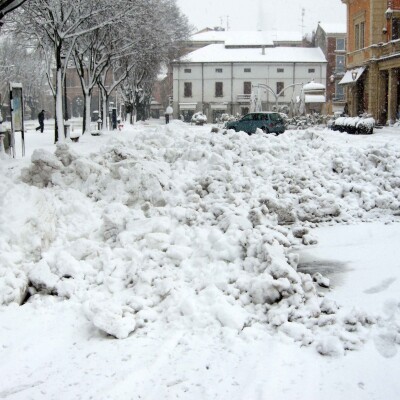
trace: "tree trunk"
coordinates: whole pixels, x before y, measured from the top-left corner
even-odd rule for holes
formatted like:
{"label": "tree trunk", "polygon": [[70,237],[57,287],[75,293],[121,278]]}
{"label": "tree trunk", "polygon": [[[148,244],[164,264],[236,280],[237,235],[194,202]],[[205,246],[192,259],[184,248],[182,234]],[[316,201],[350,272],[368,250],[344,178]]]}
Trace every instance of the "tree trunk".
{"label": "tree trunk", "polygon": [[61,143],[65,141],[64,131],[63,110],[63,94],[62,75],[62,71],[59,67],[56,72],[56,119],[58,131],[58,135],[57,142]]}
{"label": "tree trunk", "polygon": [[107,114],[108,106],[108,97],[106,92],[104,91],[103,90],[102,97],[102,125],[103,129],[107,129],[107,120],[108,112]]}
{"label": "tree trunk", "polygon": [[85,110],[85,124],[83,134],[87,132],[88,133],[90,133],[91,113],[91,94],[85,93],[84,92]]}

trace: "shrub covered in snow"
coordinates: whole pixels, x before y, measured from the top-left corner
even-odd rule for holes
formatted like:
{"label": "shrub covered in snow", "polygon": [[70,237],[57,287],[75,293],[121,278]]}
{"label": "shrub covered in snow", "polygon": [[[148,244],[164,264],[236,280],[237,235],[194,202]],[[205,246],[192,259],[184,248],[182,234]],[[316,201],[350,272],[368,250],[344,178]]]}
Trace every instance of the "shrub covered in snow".
{"label": "shrub covered in snow", "polygon": [[202,125],[207,122],[207,118],[202,112],[198,112],[194,114],[193,115],[191,121],[193,123],[197,125]]}
{"label": "shrub covered in snow", "polygon": [[375,124],[375,120],[370,117],[338,117],[331,125],[331,129],[352,134],[372,134]]}

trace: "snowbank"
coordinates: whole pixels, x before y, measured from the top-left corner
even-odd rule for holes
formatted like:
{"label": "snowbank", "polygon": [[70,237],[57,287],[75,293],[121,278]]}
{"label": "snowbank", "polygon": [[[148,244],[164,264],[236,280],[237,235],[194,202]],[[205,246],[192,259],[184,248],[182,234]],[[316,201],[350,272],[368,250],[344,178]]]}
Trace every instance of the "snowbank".
{"label": "snowbank", "polygon": [[[318,284],[329,286],[326,279],[297,272],[298,257],[291,251],[294,245],[316,243],[308,228],[323,222],[344,222],[382,218],[393,221],[399,213],[400,199],[400,150],[386,147],[358,149],[329,145],[322,134],[314,131],[292,132],[276,137],[259,134],[250,136],[232,132],[224,135],[201,132],[194,136],[184,125],[175,123],[137,134],[134,139],[112,139],[102,150],[87,157],[77,154],[67,145],[60,145],[54,155],[44,150],[34,152],[31,165],[22,171],[21,178],[25,185],[14,184],[5,196],[5,203],[30,192],[35,195],[29,203],[30,213],[18,217],[22,235],[5,229],[0,239],[0,277],[6,277],[0,288],[0,303],[20,302],[50,295],[78,301],[83,304],[85,314],[94,326],[112,336],[123,339],[133,332],[146,329],[155,321],[196,330],[225,328],[240,333],[260,324],[271,327],[303,345],[313,345],[320,354],[338,355],[363,343],[366,329],[375,323],[374,317],[350,317],[341,314],[337,305],[320,293]],[[13,214],[1,215],[0,228],[15,224]],[[393,329],[395,340],[400,333],[399,322]]]}

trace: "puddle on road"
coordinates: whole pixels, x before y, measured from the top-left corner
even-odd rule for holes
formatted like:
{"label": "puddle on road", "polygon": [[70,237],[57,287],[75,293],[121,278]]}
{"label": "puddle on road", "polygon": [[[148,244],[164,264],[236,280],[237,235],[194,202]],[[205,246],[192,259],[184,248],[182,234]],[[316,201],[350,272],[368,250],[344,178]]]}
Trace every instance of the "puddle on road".
{"label": "puddle on road", "polygon": [[343,283],[345,278],[345,274],[351,270],[348,266],[348,263],[335,260],[320,259],[315,257],[308,253],[299,253],[300,260],[297,269],[298,272],[307,273],[312,275],[318,272],[325,277],[330,279],[330,286],[331,288],[339,286]]}

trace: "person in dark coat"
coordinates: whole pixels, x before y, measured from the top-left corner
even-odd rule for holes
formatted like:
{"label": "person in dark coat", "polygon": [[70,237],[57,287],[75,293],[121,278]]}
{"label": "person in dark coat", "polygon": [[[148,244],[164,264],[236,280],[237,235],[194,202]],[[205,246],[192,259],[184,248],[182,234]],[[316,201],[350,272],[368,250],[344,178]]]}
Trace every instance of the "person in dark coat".
{"label": "person in dark coat", "polygon": [[40,129],[41,133],[43,133],[44,129],[44,121],[45,115],[44,117],[45,110],[42,110],[38,115],[38,119],[39,125],[36,129],[36,131]]}

